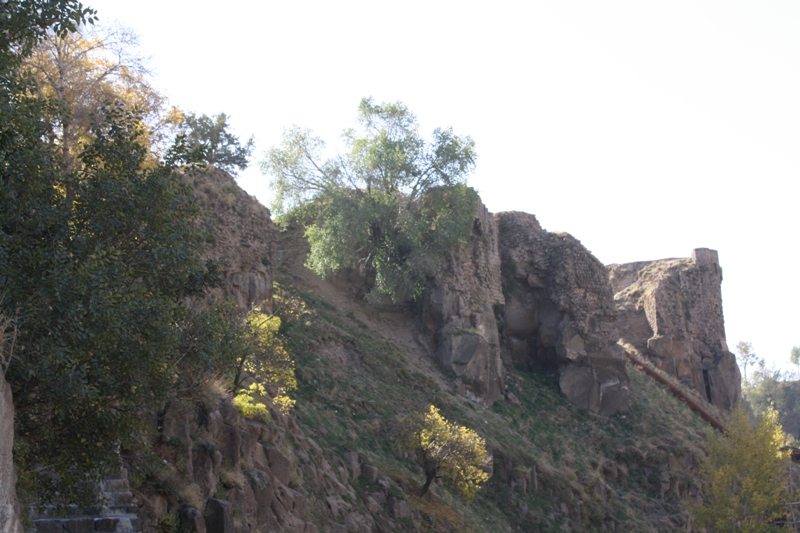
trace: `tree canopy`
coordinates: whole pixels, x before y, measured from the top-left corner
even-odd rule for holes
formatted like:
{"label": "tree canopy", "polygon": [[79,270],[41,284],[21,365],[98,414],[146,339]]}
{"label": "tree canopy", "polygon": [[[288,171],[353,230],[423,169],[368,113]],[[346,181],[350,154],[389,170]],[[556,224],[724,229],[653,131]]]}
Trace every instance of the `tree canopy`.
{"label": "tree canopy", "polygon": [[346,153],[326,158],[323,153],[326,144],[308,130],[295,127],[286,131],[282,145],[268,151],[261,165],[263,171],[273,176],[272,184],[275,195],[274,209],[277,214],[291,213],[305,224],[311,249],[307,265],[323,277],[351,267],[361,270],[373,286],[373,292],[400,301],[418,297],[450,249],[469,238],[477,197],[475,191],[465,185],[466,176],[474,169],[476,156],[473,139],[455,135],[451,129],[437,128],[428,142],[420,135],[416,116],[401,102],[379,104],[367,97],[360,102],[357,126],[343,131]]}
{"label": "tree canopy", "polygon": [[184,116],[179,128],[185,136],[185,140],[190,150],[196,151],[204,162],[232,174],[236,174],[237,169],[244,170],[248,165],[255,141],[252,135],[243,145],[238,138],[229,131],[228,117],[224,112],[210,117],[204,114],[198,116],[193,113],[189,113]]}
{"label": "tree canopy", "polygon": [[740,405],[731,412],[725,435],[712,434],[707,445],[708,456],[701,465],[700,475],[704,483],[702,504],[691,505],[690,510],[699,527],[711,527],[715,531],[740,531],[746,533],[781,531],[772,521],[780,517],[785,510],[783,505],[786,495],[786,453],[779,451],[784,443],[784,435],[776,411],[771,410],[758,417],[755,427],[751,426],[748,415]]}
{"label": "tree canopy", "polygon": [[150,144],[151,137],[158,136],[158,130],[164,130],[163,122],[170,119],[163,112],[165,98],[150,85],[145,60],[137,53],[138,37],[129,29],[117,25],[104,27],[93,26],[80,28],[80,32],[60,34],[50,30],[23,61],[23,68],[30,73],[39,95],[52,103],[47,119],[55,125],[49,139],[61,152],[61,167],[64,172],[71,172],[79,161],[77,157],[85,143],[89,140],[92,125],[107,104],[121,101],[131,110],[135,109],[146,126],[139,142]]}
{"label": "tree canopy", "polygon": [[403,451],[414,454],[425,474],[426,479],[419,495],[425,495],[434,479],[440,479],[468,499],[472,499],[480,486],[490,478],[484,468],[488,457],[484,439],[473,430],[446,420],[435,406],[430,405],[427,412],[417,413],[405,419],[399,446]]}
{"label": "tree canopy", "polygon": [[143,117],[120,99],[99,109],[79,149],[72,152],[80,164],[64,169],[58,143],[51,142],[60,127],[52,98],[35,89],[21,71],[23,63],[50,28],[63,37],[93,15],[76,1],[10,1],[0,5],[11,24],[0,29],[0,37],[13,46],[0,50],[2,85],[0,92],[0,315],[13,322],[14,350],[3,355],[3,370],[12,390],[17,416],[15,420],[15,461],[30,503],[64,502],[85,476],[98,476],[114,465],[118,447],[136,441],[146,430],[147,414],[155,404],[234,363],[225,359],[239,351],[231,348],[242,340],[227,314],[215,307],[192,311],[184,304],[188,298],[201,295],[219,280],[214,267],[201,260],[204,240],[196,222],[200,212],[190,187],[184,184],[176,170],[190,159],[184,144],[175,146],[164,161],[155,162],[147,147]]}

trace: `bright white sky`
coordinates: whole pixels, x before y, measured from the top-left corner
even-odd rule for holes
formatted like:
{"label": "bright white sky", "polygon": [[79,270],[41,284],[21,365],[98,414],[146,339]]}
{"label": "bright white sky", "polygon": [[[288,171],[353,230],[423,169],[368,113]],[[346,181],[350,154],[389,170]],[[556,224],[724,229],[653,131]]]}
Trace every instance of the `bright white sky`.
{"label": "bright white sky", "polygon": [[751,341],[757,354],[787,368],[791,346],[800,344],[800,287],[796,273],[800,264],[798,195],[800,167],[800,5],[799,1],[674,0],[670,2],[571,0],[516,2],[295,0],[291,1],[85,0],[106,21],[118,20],[140,34],[144,54],[151,55],[156,84],[174,104],[187,111],[228,114],[238,136],[256,136],[257,148],[253,166],[240,174],[239,184],[268,204],[268,179],[260,174],[256,162],[267,148],[279,143],[284,128],[294,124],[311,128],[334,144],[343,128],[352,125],[361,97],[404,102],[418,116],[424,133],[442,125],[475,139],[479,156],[477,172],[470,180],[492,212],[519,210],[535,214],[545,229],[572,233],[605,264],[690,255],[695,247],[717,248],[724,273],[723,296],[728,342]]}

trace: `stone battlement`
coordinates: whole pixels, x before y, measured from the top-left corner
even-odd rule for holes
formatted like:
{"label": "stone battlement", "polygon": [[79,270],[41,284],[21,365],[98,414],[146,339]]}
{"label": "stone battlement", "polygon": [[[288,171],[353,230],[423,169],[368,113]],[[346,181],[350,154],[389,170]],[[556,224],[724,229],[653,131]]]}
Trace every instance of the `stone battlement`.
{"label": "stone battlement", "polygon": [[693,262],[697,265],[707,265],[711,264],[715,265],[719,265],[718,251],[707,248],[698,248],[693,250],[691,258]]}

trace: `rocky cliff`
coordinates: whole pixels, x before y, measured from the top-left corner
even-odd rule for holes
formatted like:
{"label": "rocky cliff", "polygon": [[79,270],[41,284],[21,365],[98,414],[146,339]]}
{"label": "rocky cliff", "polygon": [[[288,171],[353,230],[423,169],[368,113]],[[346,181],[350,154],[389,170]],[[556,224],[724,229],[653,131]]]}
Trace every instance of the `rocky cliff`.
{"label": "rocky cliff", "polygon": [[671,259],[614,265],[607,268],[620,314],[618,322],[622,341],[630,344],[649,357],[657,367],[676,378],[714,405],[727,410],[740,398],[740,373],[733,354],[728,350],[725,335],[721,295],[722,272],[716,251],[703,248],[694,250],[690,259]]}
{"label": "rocky cliff", "polygon": [[[198,533],[432,531],[689,531],[684,501],[699,498],[694,473],[707,425],[682,404],[656,387],[645,374],[627,367],[618,339],[649,350],[665,369],[670,353],[663,346],[681,345],[697,352],[714,398],[738,372],[724,346],[717,262],[701,252],[695,260],[605,267],[573,236],[544,231],[534,216],[523,213],[490,214],[482,204],[475,211],[470,243],[448,256],[419,308],[370,305],[362,300],[364,277],[322,280],[303,267],[308,248],[299,226],[277,231],[266,209],[239,189],[231,177],[217,171],[189,176],[206,211],[207,258],[218,261],[226,281],[217,298],[231,297],[243,311],[272,301],[274,276],[280,276],[275,308],[289,352],[296,358],[297,404],[289,415],[269,404],[270,420],[246,420],[220,388],[204,384],[200,402],[172,401],[151,421],[155,434],[143,450],[128,451],[124,457],[138,505],[141,529],[147,533]],[[426,409],[435,404],[448,419],[478,430],[494,455],[493,476],[470,506],[437,481],[424,499],[417,496],[423,475],[413,459],[393,447],[399,417]],[[38,533],[82,533],[68,528],[44,529]],[[626,410],[629,403],[638,406],[619,416],[603,416]]]}
{"label": "rocky cliff", "polygon": [[510,212],[496,215],[499,229],[505,300],[502,328],[502,334],[505,362],[530,370],[556,371],[561,391],[579,406],[605,414],[611,414],[627,408],[628,382],[624,352],[617,343],[616,315],[611,288],[603,265],[573,237],[564,233],[551,233],[543,230],[534,216],[526,213]]}
{"label": "rocky cliff", "polygon": [[204,257],[217,263],[225,281],[223,287],[213,292],[212,296],[218,299],[233,298],[240,310],[245,311],[263,304],[271,305],[274,275],[272,262],[275,256],[275,236],[269,210],[239,187],[232,176],[217,168],[202,172],[192,172],[186,175],[186,180],[193,185],[203,210],[202,225],[209,247]]}
{"label": "rocky cliff", "polygon": [[504,304],[501,283],[501,272],[497,226],[493,218],[484,205],[479,203],[473,221],[472,233],[469,244],[451,253],[436,278],[431,289],[425,294],[423,304],[423,325],[426,332],[434,341],[436,347],[435,358],[439,364],[460,378],[471,395],[489,404],[503,397],[505,386],[505,373],[500,351],[499,331],[495,317],[495,309]]}

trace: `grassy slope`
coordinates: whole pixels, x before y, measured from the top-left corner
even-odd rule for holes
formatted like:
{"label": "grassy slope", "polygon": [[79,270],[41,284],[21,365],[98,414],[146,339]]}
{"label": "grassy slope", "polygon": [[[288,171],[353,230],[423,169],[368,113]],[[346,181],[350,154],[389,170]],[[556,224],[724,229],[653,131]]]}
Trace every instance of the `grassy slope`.
{"label": "grassy slope", "polygon": [[[629,365],[632,387],[630,412],[607,418],[575,408],[557,390],[554,376],[510,372],[508,383],[522,405],[499,402],[489,409],[458,394],[458,382],[443,374],[431,363],[430,348],[423,342],[408,342],[408,332],[418,327],[412,311],[375,310],[353,299],[347,299],[331,285],[321,295],[319,281],[309,285],[309,273],[299,274],[297,269],[285,269],[277,275],[283,298],[296,297],[307,312],[297,317],[284,316],[284,330],[297,361],[298,390],[296,411],[305,432],[332,454],[354,450],[403,488],[410,507],[431,519],[421,521],[433,532],[446,523],[461,531],[673,531],[685,526],[686,518],[683,501],[689,496],[696,461],[702,456],[702,443],[710,429],[696,414],[641,372]],[[495,455],[494,475],[469,506],[440,485],[434,487],[435,498],[423,500],[412,495],[424,477],[412,459],[397,456],[391,445],[395,420],[406,414],[423,409],[433,402],[448,419],[470,426],[483,435]],[[365,499],[369,487],[362,486],[358,497]],[[312,498],[324,498],[308,486]],[[395,523],[398,531],[409,524]]]}

